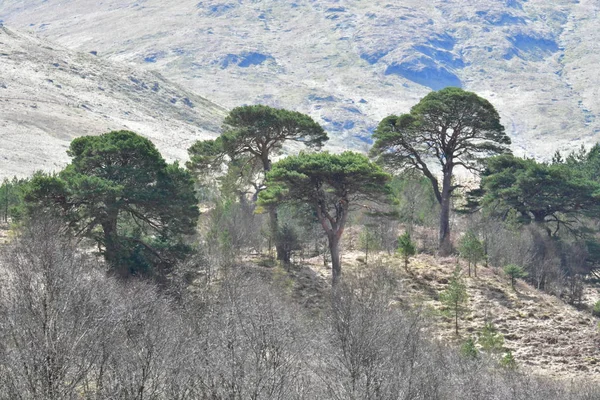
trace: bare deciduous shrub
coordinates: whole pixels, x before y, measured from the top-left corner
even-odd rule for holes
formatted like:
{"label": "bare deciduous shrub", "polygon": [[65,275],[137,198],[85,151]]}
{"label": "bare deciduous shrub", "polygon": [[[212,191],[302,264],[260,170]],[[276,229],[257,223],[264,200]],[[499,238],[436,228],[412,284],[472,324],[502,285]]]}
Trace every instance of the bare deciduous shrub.
{"label": "bare deciduous shrub", "polygon": [[211,259],[211,263],[217,266],[231,266],[244,253],[261,252],[265,243],[265,216],[261,214],[256,214],[253,204],[222,201],[217,203],[215,207],[207,212],[200,220],[201,229],[204,234],[204,243],[207,256]]}
{"label": "bare deciduous shrub", "polygon": [[302,384],[307,378],[303,368],[305,351],[305,335],[299,311],[284,302],[271,292],[266,285],[255,278],[245,277],[241,274],[232,274],[222,286],[208,312],[203,316],[196,316],[204,322],[197,326],[196,336],[203,345],[198,379],[203,387],[202,398],[229,399],[285,399],[304,398],[303,393],[307,388]]}
{"label": "bare deciduous shrub", "polygon": [[582,293],[582,280],[590,274],[589,254],[584,243],[576,237],[569,237],[563,238],[549,237],[544,228],[535,225],[521,226],[513,224],[509,221],[504,222],[484,218],[480,215],[471,217],[470,223],[471,227],[479,232],[483,240],[487,260],[492,267],[501,267],[512,264],[522,266],[527,273],[527,281],[538,289],[562,297],[571,304],[580,304]]}
{"label": "bare deciduous shrub", "polygon": [[206,268],[207,258],[200,257],[187,265],[182,278],[174,277],[176,291],[164,292],[142,281],[119,282],[107,276],[103,268],[62,234],[61,224],[41,218],[2,251],[2,284],[0,291],[0,399],[204,399],[208,400],[277,399],[414,399],[418,400],[595,399],[600,395],[597,387],[578,384],[569,386],[532,377],[521,371],[503,371],[483,354],[476,359],[463,357],[457,351],[431,339],[423,314],[403,309],[392,301],[398,280],[395,272],[380,268],[364,272],[362,277],[347,276],[331,295],[331,307],[311,317],[247,267],[238,266],[210,279],[201,271],[186,278],[188,269]]}
{"label": "bare deciduous shrub", "polygon": [[4,398],[70,399],[82,394],[93,395],[98,398],[163,398],[180,380],[179,366],[184,365],[187,348],[185,326],[169,301],[159,295],[154,287],[142,282],[124,285],[106,276],[103,270],[88,256],[77,250],[73,242],[62,234],[62,225],[55,221],[41,218],[5,249],[2,261],[5,276],[0,305],[4,319],[0,330],[3,341],[0,363],[0,392]]}
{"label": "bare deciduous shrub", "polygon": [[85,256],[78,253],[73,243],[62,236],[62,226],[56,221],[41,219],[38,223],[28,229],[4,250],[2,260],[2,282],[0,304],[2,315],[2,324],[0,330],[2,345],[0,368],[0,385],[3,398],[38,398],[57,399],[70,398],[92,369],[100,353],[102,338],[98,336],[103,320],[103,305],[98,300],[100,288],[97,284],[98,273],[85,269],[91,263],[85,260]]}

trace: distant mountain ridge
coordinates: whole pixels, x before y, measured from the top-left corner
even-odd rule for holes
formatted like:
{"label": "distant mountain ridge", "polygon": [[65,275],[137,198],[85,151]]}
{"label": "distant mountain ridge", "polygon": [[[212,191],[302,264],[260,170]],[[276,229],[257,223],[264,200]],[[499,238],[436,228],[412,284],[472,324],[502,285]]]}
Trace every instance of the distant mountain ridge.
{"label": "distant mountain ridge", "polygon": [[70,48],[86,52],[97,51],[100,58],[133,62],[156,71],[227,107],[256,103],[289,108],[308,113],[334,135],[333,144],[357,148],[364,147],[377,123],[387,114],[405,112],[429,91],[451,85],[474,91],[487,98],[498,108],[518,154],[547,158],[557,149],[567,150],[594,143],[600,139],[600,102],[597,66],[600,60],[599,2],[591,0],[485,0],[474,2],[459,0],[406,1],[358,0],[298,0],[287,2],[271,0],[141,0],[133,3],[120,0],[66,0],[59,2],[40,0],[4,0],[0,5],[0,19],[19,29],[28,29]]}
{"label": "distant mountain ridge", "polygon": [[125,129],[132,130],[152,139],[164,156],[172,161],[187,158],[186,149],[196,140],[214,137],[218,134],[222,120],[226,113],[225,109],[166,80],[158,73],[145,71],[133,66],[101,59],[91,54],[76,53],[38,38],[0,26],[0,177],[25,176],[37,170],[58,171],[69,161],[66,150],[71,140],[77,136],[103,133],[110,130]]}

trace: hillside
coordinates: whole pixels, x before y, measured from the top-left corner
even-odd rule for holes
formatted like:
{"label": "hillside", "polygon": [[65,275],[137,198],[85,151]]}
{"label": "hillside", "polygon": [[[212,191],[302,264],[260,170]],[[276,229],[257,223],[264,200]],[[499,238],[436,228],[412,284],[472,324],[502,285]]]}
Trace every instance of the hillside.
{"label": "hillside", "polygon": [[475,91],[490,100],[500,111],[517,153],[546,157],[556,149],[570,149],[598,141],[600,137],[600,100],[597,82],[599,4],[592,0],[479,1],[475,3],[457,0],[409,1],[402,2],[345,0],[279,2],[270,0],[259,1],[189,0],[171,1],[147,0],[138,2],[74,0],[58,2],[5,0],[0,5],[0,20],[19,29],[28,29],[70,48],[85,52],[97,51],[100,58],[133,62],[164,75],[227,107],[259,102],[309,113],[336,135],[335,142],[360,149],[380,119],[389,113],[406,111],[430,90],[452,85]]}
{"label": "hillside", "polygon": [[[445,342],[463,343],[468,337],[477,337],[487,321],[492,322],[504,338],[504,346],[512,352],[520,368],[533,372],[538,375],[569,379],[585,377],[600,381],[600,335],[598,331],[598,319],[591,315],[589,309],[578,309],[565,303],[556,297],[539,291],[522,281],[518,281],[515,292],[511,287],[508,278],[498,269],[479,266],[478,277],[465,277],[469,296],[468,311],[460,322],[460,337],[455,337],[453,319],[440,313],[443,308],[438,295],[445,289],[456,265],[456,258],[439,258],[422,254],[412,259],[408,274],[404,271],[401,260],[382,253],[372,256],[368,267],[364,263],[364,254],[348,248],[343,256],[345,273],[359,276],[379,265],[384,265],[393,271],[398,287],[391,301],[414,310],[420,310],[433,324],[433,336]],[[310,260],[298,270],[292,272],[296,300],[310,308],[321,308],[327,301],[327,289],[331,271],[322,267],[322,260]],[[590,307],[600,298],[597,288],[589,286],[583,301]]]}
{"label": "hillside", "polygon": [[187,155],[186,149],[196,140],[216,136],[225,113],[223,108],[165,79],[158,73],[141,70],[135,66],[109,61],[88,53],[77,53],[33,36],[16,32],[5,27],[0,27],[0,144],[0,177],[25,176],[36,170],[60,170],[68,161],[66,150],[71,140],[77,136],[103,133],[111,130],[124,129],[133,130],[151,139],[168,160],[185,159]]}

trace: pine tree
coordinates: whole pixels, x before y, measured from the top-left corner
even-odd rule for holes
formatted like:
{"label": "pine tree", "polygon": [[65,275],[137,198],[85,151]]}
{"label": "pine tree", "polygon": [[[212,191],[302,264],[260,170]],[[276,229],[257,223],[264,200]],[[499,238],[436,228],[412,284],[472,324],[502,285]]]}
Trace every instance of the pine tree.
{"label": "pine tree", "polygon": [[447,308],[451,313],[455,321],[455,332],[457,336],[459,333],[459,325],[458,321],[460,316],[467,311],[466,305],[468,301],[468,295],[460,266],[457,266],[454,271],[447,288],[440,296],[440,300]]}
{"label": "pine tree", "polygon": [[504,267],[504,270],[505,274],[509,276],[511,280],[511,285],[514,291],[515,287],[515,283],[516,279],[523,278],[527,276],[528,274],[519,266],[513,264],[509,264]]}
{"label": "pine tree", "polygon": [[307,204],[311,206],[327,236],[332,263],[332,284],[337,285],[341,275],[340,241],[350,213],[353,209],[368,201],[386,203],[390,192],[387,184],[391,177],[366,157],[358,153],[348,152],[333,154],[324,152],[310,154],[302,153],[297,156],[290,156],[275,163],[267,176],[266,184],[267,188],[259,194],[259,205],[269,207],[285,203],[298,204]]}
{"label": "pine tree", "polygon": [[477,277],[477,263],[484,258],[484,247],[482,242],[478,238],[474,232],[469,230],[460,240],[459,249],[460,255],[467,260],[468,264],[468,276],[471,277],[471,265],[475,266],[474,267],[474,272]]}
{"label": "pine tree", "polygon": [[397,251],[401,256],[403,258],[405,271],[406,270],[408,273],[409,257],[416,255],[416,246],[412,241],[409,233],[407,232],[398,238],[398,247]]}
{"label": "pine tree", "polygon": [[[440,219],[439,230],[440,252],[446,256],[451,251],[450,234],[450,221],[451,199],[454,192],[459,186],[452,183],[456,166],[475,172],[482,170],[481,161],[488,157],[509,152],[510,138],[506,135],[497,112],[491,103],[474,93],[453,87],[448,87],[439,91],[430,93],[411,109],[410,113],[397,116],[392,114],[381,121],[373,136],[375,140],[371,153],[390,168],[397,170],[411,169],[419,171],[430,181],[436,199],[440,205]],[[440,183],[437,172],[431,168],[435,165],[439,167],[438,171],[442,173],[442,180]]]}

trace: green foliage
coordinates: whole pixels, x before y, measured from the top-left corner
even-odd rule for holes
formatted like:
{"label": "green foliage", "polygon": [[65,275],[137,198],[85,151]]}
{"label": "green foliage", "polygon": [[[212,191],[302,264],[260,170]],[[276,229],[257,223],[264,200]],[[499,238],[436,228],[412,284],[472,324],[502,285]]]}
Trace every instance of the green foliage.
{"label": "green foliage", "polygon": [[[205,181],[210,175],[207,171],[220,173],[227,170],[226,178],[221,181],[223,189],[230,193],[234,193],[244,202],[249,188],[252,188],[252,200],[256,201],[259,193],[264,187],[261,179],[271,168],[271,158],[279,153],[284,143],[289,141],[300,142],[310,148],[319,149],[328,139],[327,135],[320,125],[307,115],[297,112],[260,105],[236,107],[225,118],[221,136],[214,140],[198,142],[188,149],[190,159],[186,167]],[[276,208],[269,208],[270,224],[270,237],[275,240],[278,259],[288,262],[282,244],[278,243],[278,225]]]}
{"label": "green foliage", "polygon": [[368,226],[364,225],[358,236],[358,247],[362,250],[371,250],[376,251],[381,250],[381,238],[378,237],[376,232]]}
{"label": "green foliage", "polygon": [[489,353],[498,353],[502,351],[504,343],[504,338],[502,334],[498,332],[495,326],[490,322],[486,323],[479,336],[478,341],[481,346],[483,350]]}
{"label": "green foliage", "polygon": [[227,253],[232,254],[235,252],[232,242],[232,236],[229,230],[222,230],[218,232],[217,240],[221,251],[221,252],[225,254]]}
{"label": "green foliage", "polygon": [[207,167],[214,171],[223,169],[225,162],[246,158],[257,160],[266,172],[270,169],[271,157],[279,152],[286,141],[293,141],[300,142],[311,148],[320,148],[328,139],[327,135],[319,124],[307,115],[297,112],[273,108],[262,105],[253,105],[234,108],[225,119],[222,134],[216,140],[198,141],[189,149],[190,161],[186,164],[190,170],[205,174]]}
{"label": "green foliage", "polygon": [[290,260],[292,252],[296,251],[301,249],[300,242],[297,231],[289,224],[286,223],[279,227],[276,242],[281,246],[282,250],[285,254],[282,260]]}
{"label": "green foliage", "polygon": [[462,356],[468,359],[475,359],[479,357],[479,351],[476,346],[474,341],[473,338],[469,338],[461,345],[460,352]]}
{"label": "green foliage", "polygon": [[[219,194],[222,200],[229,201],[238,201],[242,203],[247,202],[248,194],[252,194],[252,200],[256,201],[257,192],[259,191],[259,183],[256,182],[256,177],[260,175],[263,171],[261,163],[254,158],[246,156],[241,156],[230,160],[227,164],[226,172],[215,179],[219,190]],[[210,178],[210,174],[203,173],[202,176],[207,180]]]}
{"label": "green foliage", "polygon": [[507,212],[504,218],[504,226],[511,231],[516,232],[518,232],[521,226],[518,211],[512,208],[507,211]]}
{"label": "green foliage", "polygon": [[403,258],[405,270],[409,271],[408,270],[409,258],[416,254],[416,247],[414,243],[411,239],[410,233],[406,231],[403,235],[399,236],[398,241],[398,246],[397,251],[399,255]]}
{"label": "green foliage", "polygon": [[390,184],[392,189],[394,198],[397,199],[396,208],[398,212],[398,217],[400,221],[407,225],[407,228],[411,233],[414,226],[435,226],[438,222],[439,206],[431,187],[429,180],[421,175],[417,174],[413,171],[406,171],[394,176]]}
{"label": "green foliage", "polygon": [[509,349],[503,356],[500,361],[500,365],[505,368],[510,370],[514,370],[517,369],[517,364],[515,359],[511,351]]}
{"label": "green foliage", "polygon": [[262,205],[284,202],[298,202],[319,205],[315,209],[316,213],[325,216],[321,211],[333,210],[342,213],[340,206],[354,198],[366,200],[381,200],[381,195],[386,196],[390,193],[387,183],[391,177],[363,155],[348,151],[341,154],[331,154],[326,152],[309,154],[304,152],[297,156],[287,157],[273,165],[273,169],[267,176],[267,189],[260,193],[259,200]]}
{"label": "green foliage", "polygon": [[250,252],[260,252],[265,236],[262,231],[264,227],[264,220],[263,216],[255,214],[254,207],[250,204],[237,202],[233,199],[227,199],[219,198],[213,207],[205,213],[201,224],[204,235],[204,244],[214,266],[232,267],[242,254]]}
{"label": "green foliage", "polygon": [[586,178],[597,182],[600,181],[600,144],[596,143],[588,152],[582,144],[581,148],[577,151],[571,152],[564,161],[566,165],[582,174]]}
{"label": "green foliage", "polygon": [[24,198],[31,209],[45,208],[61,215],[69,224],[75,235],[89,238],[95,241],[102,247],[106,260],[115,272],[123,276],[134,274],[162,276],[177,262],[183,259],[191,250],[183,241],[183,236],[193,234],[199,213],[190,174],[176,164],[167,164],[158,151],[150,141],[132,132],[126,131],[115,131],[103,135],[81,137],[73,140],[68,152],[73,161],[57,176],[39,175],[33,177]]}
{"label": "green foliage", "polygon": [[446,289],[440,294],[440,301],[451,313],[455,320],[455,332],[458,336],[459,330],[458,320],[460,316],[468,310],[466,306],[468,301],[468,295],[462,274],[460,266],[457,266],[454,271]]}
{"label": "green foliage", "polygon": [[214,140],[196,141],[188,150],[191,159],[186,163],[186,167],[190,170],[202,177],[208,172],[220,172],[223,166],[222,164],[225,160],[227,154],[223,146],[222,140],[220,137]]}
{"label": "green foliage", "polygon": [[382,249],[381,237],[378,236],[371,226],[367,225],[363,225],[362,229],[359,235],[358,242],[359,240],[359,248],[365,252],[365,264],[369,265],[368,263],[369,252],[374,251],[378,251]]}
{"label": "green foliage", "polygon": [[600,266],[600,243],[595,238],[591,238],[585,241],[585,245],[587,256],[586,262],[595,267]]}
{"label": "green foliage", "polygon": [[287,226],[293,232],[292,234],[296,238],[290,242],[296,242],[292,247],[292,251],[300,251],[303,255],[305,250],[314,256],[320,252],[317,249],[323,238],[323,230],[316,216],[315,210],[308,204],[286,203],[282,203],[277,206],[278,222],[281,227],[280,232]]}
{"label": "green foliage", "polygon": [[234,108],[224,120],[225,130],[223,136],[224,148],[233,153],[247,152],[244,148],[256,146],[255,150],[260,150],[260,143],[273,144],[272,150],[281,149],[282,141],[289,140],[298,141],[309,147],[320,148],[328,139],[327,135],[319,124],[307,115],[298,112],[274,108],[262,105],[251,105]]}
{"label": "green foliage", "polygon": [[24,215],[25,211],[24,197],[29,181],[28,179],[19,179],[15,177],[11,180],[5,178],[0,187],[0,219],[7,223],[9,219],[13,222],[19,222]]}
{"label": "green foliage", "polygon": [[511,285],[514,290],[515,287],[515,283],[516,279],[525,278],[528,274],[521,267],[514,264],[510,264],[505,266],[503,270],[506,275],[510,277],[511,281]]}
{"label": "green foliage", "polygon": [[564,162],[564,160],[560,152],[560,151],[557,150],[553,155],[551,161],[552,164],[559,164]]}
{"label": "green foliage", "polygon": [[[510,139],[504,132],[504,128],[500,123],[499,115],[491,103],[473,93],[457,88],[449,87],[436,92],[431,92],[412,108],[409,114],[387,117],[379,125],[374,136],[376,140],[373,149],[373,154],[378,156],[389,165],[398,168],[412,167],[423,172],[430,180],[425,159],[432,155],[441,166],[448,165],[454,166],[462,162],[467,169],[476,169],[481,159],[497,154],[507,152]],[[439,187],[433,190],[439,192]]]}
{"label": "green foliage", "polygon": [[592,314],[595,316],[600,317],[600,300],[594,304],[592,311]]}
{"label": "green foliage", "polygon": [[328,237],[334,272],[334,283],[341,272],[339,261],[338,245],[351,209],[368,201],[385,201],[390,192],[387,183],[391,177],[380,169],[380,167],[370,162],[368,158],[357,153],[347,152],[337,155],[325,153],[302,154],[285,158],[273,165],[273,169],[267,174],[266,189],[259,194],[259,205],[272,206],[284,203],[310,204]]}
{"label": "green foliage", "polygon": [[531,159],[522,159],[508,155],[503,155],[489,159],[481,181],[481,196],[479,204],[493,211],[495,215],[505,217],[510,210],[515,210],[522,225],[533,221],[553,226],[553,232],[548,227],[549,233],[556,235],[562,226],[572,231],[576,230],[575,220],[582,215],[596,215],[599,210],[600,183],[594,181],[585,175],[579,167],[575,167],[573,163],[559,163],[551,164],[539,163]]}
{"label": "green foliage", "polygon": [[[443,251],[448,251],[450,227],[449,222],[450,198],[456,187],[452,182],[454,167],[459,166],[472,171],[478,171],[484,158],[509,152],[510,139],[505,133],[498,114],[494,107],[486,100],[473,93],[457,88],[450,87],[430,93],[411,109],[410,113],[399,116],[391,115],[381,121],[373,136],[376,140],[370,153],[393,170],[414,169],[421,172],[430,182],[436,198],[441,207],[440,230],[440,246]],[[443,175],[442,185],[438,182],[437,173],[430,168],[432,158],[438,164]]]}
{"label": "green foliage", "polygon": [[468,261],[468,273],[470,277],[471,271],[471,265],[474,265],[475,276],[477,276],[477,263],[483,259],[485,255],[484,247],[483,242],[479,240],[477,236],[473,231],[469,230],[461,237],[459,244],[459,251],[461,256]]}
{"label": "green foliage", "polygon": [[376,251],[381,250],[381,240],[374,231],[367,226],[363,226],[358,238],[359,242],[359,249],[367,251]]}

